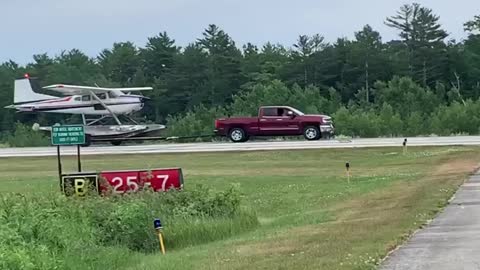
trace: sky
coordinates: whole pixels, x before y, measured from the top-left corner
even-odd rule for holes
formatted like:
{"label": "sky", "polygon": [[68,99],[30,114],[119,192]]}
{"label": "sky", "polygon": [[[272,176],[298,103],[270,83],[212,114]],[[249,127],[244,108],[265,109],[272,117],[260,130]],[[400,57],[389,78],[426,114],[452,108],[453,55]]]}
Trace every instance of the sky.
{"label": "sky", "polygon": [[[33,54],[46,53],[53,57],[60,54],[62,50],[79,49],[91,57],[97,56],[101,50],[111,47],[114,42],[131,41],[141,48],[145,45],[147,38],[165,31],[176,41],[177,45],[184,46],[202,36],[203,30],[210,24],[216,24],[233,38],[239,48],[248,41],[261,47],[265,42],[279,43],[289,47],[293,45],[300,34],[312,35],[318,33],[325,37],[326,41],[333,42],[339,37],[346,37],[350,38],[366,24],[370,24],[375,30],[380,32],[384,41],[398,38],[398,32],[384,25],[386,17],[395,15],[400,6],[411,3],[411,1],[393,0],[235,0],[79,0],[0,0],[0,62],[12,60],[23,65],[33,61]],[[463,28],[463,23],[480,14],[480,3],[476,0],[417,0],[416,2],[433,9],[434,13],[440,16],[440,21],[452,39],[460,40],[466,37]]]}

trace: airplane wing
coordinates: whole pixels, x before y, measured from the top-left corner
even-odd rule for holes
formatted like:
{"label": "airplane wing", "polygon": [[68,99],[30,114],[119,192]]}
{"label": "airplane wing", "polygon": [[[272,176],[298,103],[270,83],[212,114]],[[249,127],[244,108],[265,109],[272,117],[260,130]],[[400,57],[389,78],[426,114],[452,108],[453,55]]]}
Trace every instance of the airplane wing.
{"label": "airplane wing", "polygon": [[64,95],[86,95],[92,93],[90,92],[97,93],[103,93],[117,90],[118,91],[128,91],[126,92],[139,91],[152,90],[152,87],[141,87],[119,88],[108,88],[100,87],[82,86],[70,85],[58,84],[42,87],[46,89],[58,92]]}

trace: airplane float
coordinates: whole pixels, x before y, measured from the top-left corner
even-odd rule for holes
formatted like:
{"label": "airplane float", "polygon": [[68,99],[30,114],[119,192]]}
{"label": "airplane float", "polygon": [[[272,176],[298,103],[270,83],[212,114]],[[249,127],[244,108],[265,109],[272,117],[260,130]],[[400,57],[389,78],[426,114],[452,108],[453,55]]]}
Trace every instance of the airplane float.
{"label": "airplane float", "polygon": [[[144,106],[144,101],[150,99],[142,95],[130,94],[133,92],[152,90],[152,87],[111,88],[58,84],[46,86],[42,88],[36,86],[34,79],[27,74],[23,78],[15,80],[14,91],[14,103],[5,108],[15,109],[19,112],[40,113],[53,113],[81,115],[86,134],[87,146],[93,141],[100,139],[101,141],[110,140],[113,145],[120,145],[122,138],[139,137],[153,134],[165,129],[165,125],[140,125],[135,120],[130,117],[131,114],[141,110]],[[113,119],[116,125],[105,125],[101,123],[108,119]],[[36,129],[50,132],[52,127],[41,127],[34,125]],[[45,94],[45,90],[62,95],[61,97]],[[125,124],[120,121],[121,116],[134,124]],[[90,119],[86,117],[95,117]]]}

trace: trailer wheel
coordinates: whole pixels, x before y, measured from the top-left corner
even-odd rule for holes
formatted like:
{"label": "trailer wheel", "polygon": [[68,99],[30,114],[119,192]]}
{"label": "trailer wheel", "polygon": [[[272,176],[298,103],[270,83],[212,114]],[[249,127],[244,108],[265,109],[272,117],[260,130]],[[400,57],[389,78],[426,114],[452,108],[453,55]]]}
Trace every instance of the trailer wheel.
{"label": "trailer wheel", "polygon": [[85,134],[85,143],[80,146],[85,147],[87,147],[91,145],[91,135],[87,134]]}
{"label": "trailer wheel", "polygon": [[248,137],[245,131],[241,128],[232,128],[229,132],[229,137],[232,142],[244,142],[248,140]]}

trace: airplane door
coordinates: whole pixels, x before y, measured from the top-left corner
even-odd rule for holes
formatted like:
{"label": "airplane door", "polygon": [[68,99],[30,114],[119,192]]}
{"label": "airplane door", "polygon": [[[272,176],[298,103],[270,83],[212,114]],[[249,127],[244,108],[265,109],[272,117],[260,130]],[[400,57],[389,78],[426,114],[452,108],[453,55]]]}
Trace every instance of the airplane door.
{"label": "airplane door", "polygon": [[[101,100],[103,101],[101,102],[105,102],[105,101],[108,97],[107,93],[101,93],[97,94],[97,97]],[[94,105],[94,110],[106,110],[105,105],[104,107],[101,103],[97,103],[95,104]],[[93,98],[92,96],[92,100],[94,100]],[[97,100],[96,102],[98,102]]]}
{"label": "airplane door", "polygon": [[94,110],[106,110],[106,109],[102,104],[98,103],[99,104],[94,104]]}

